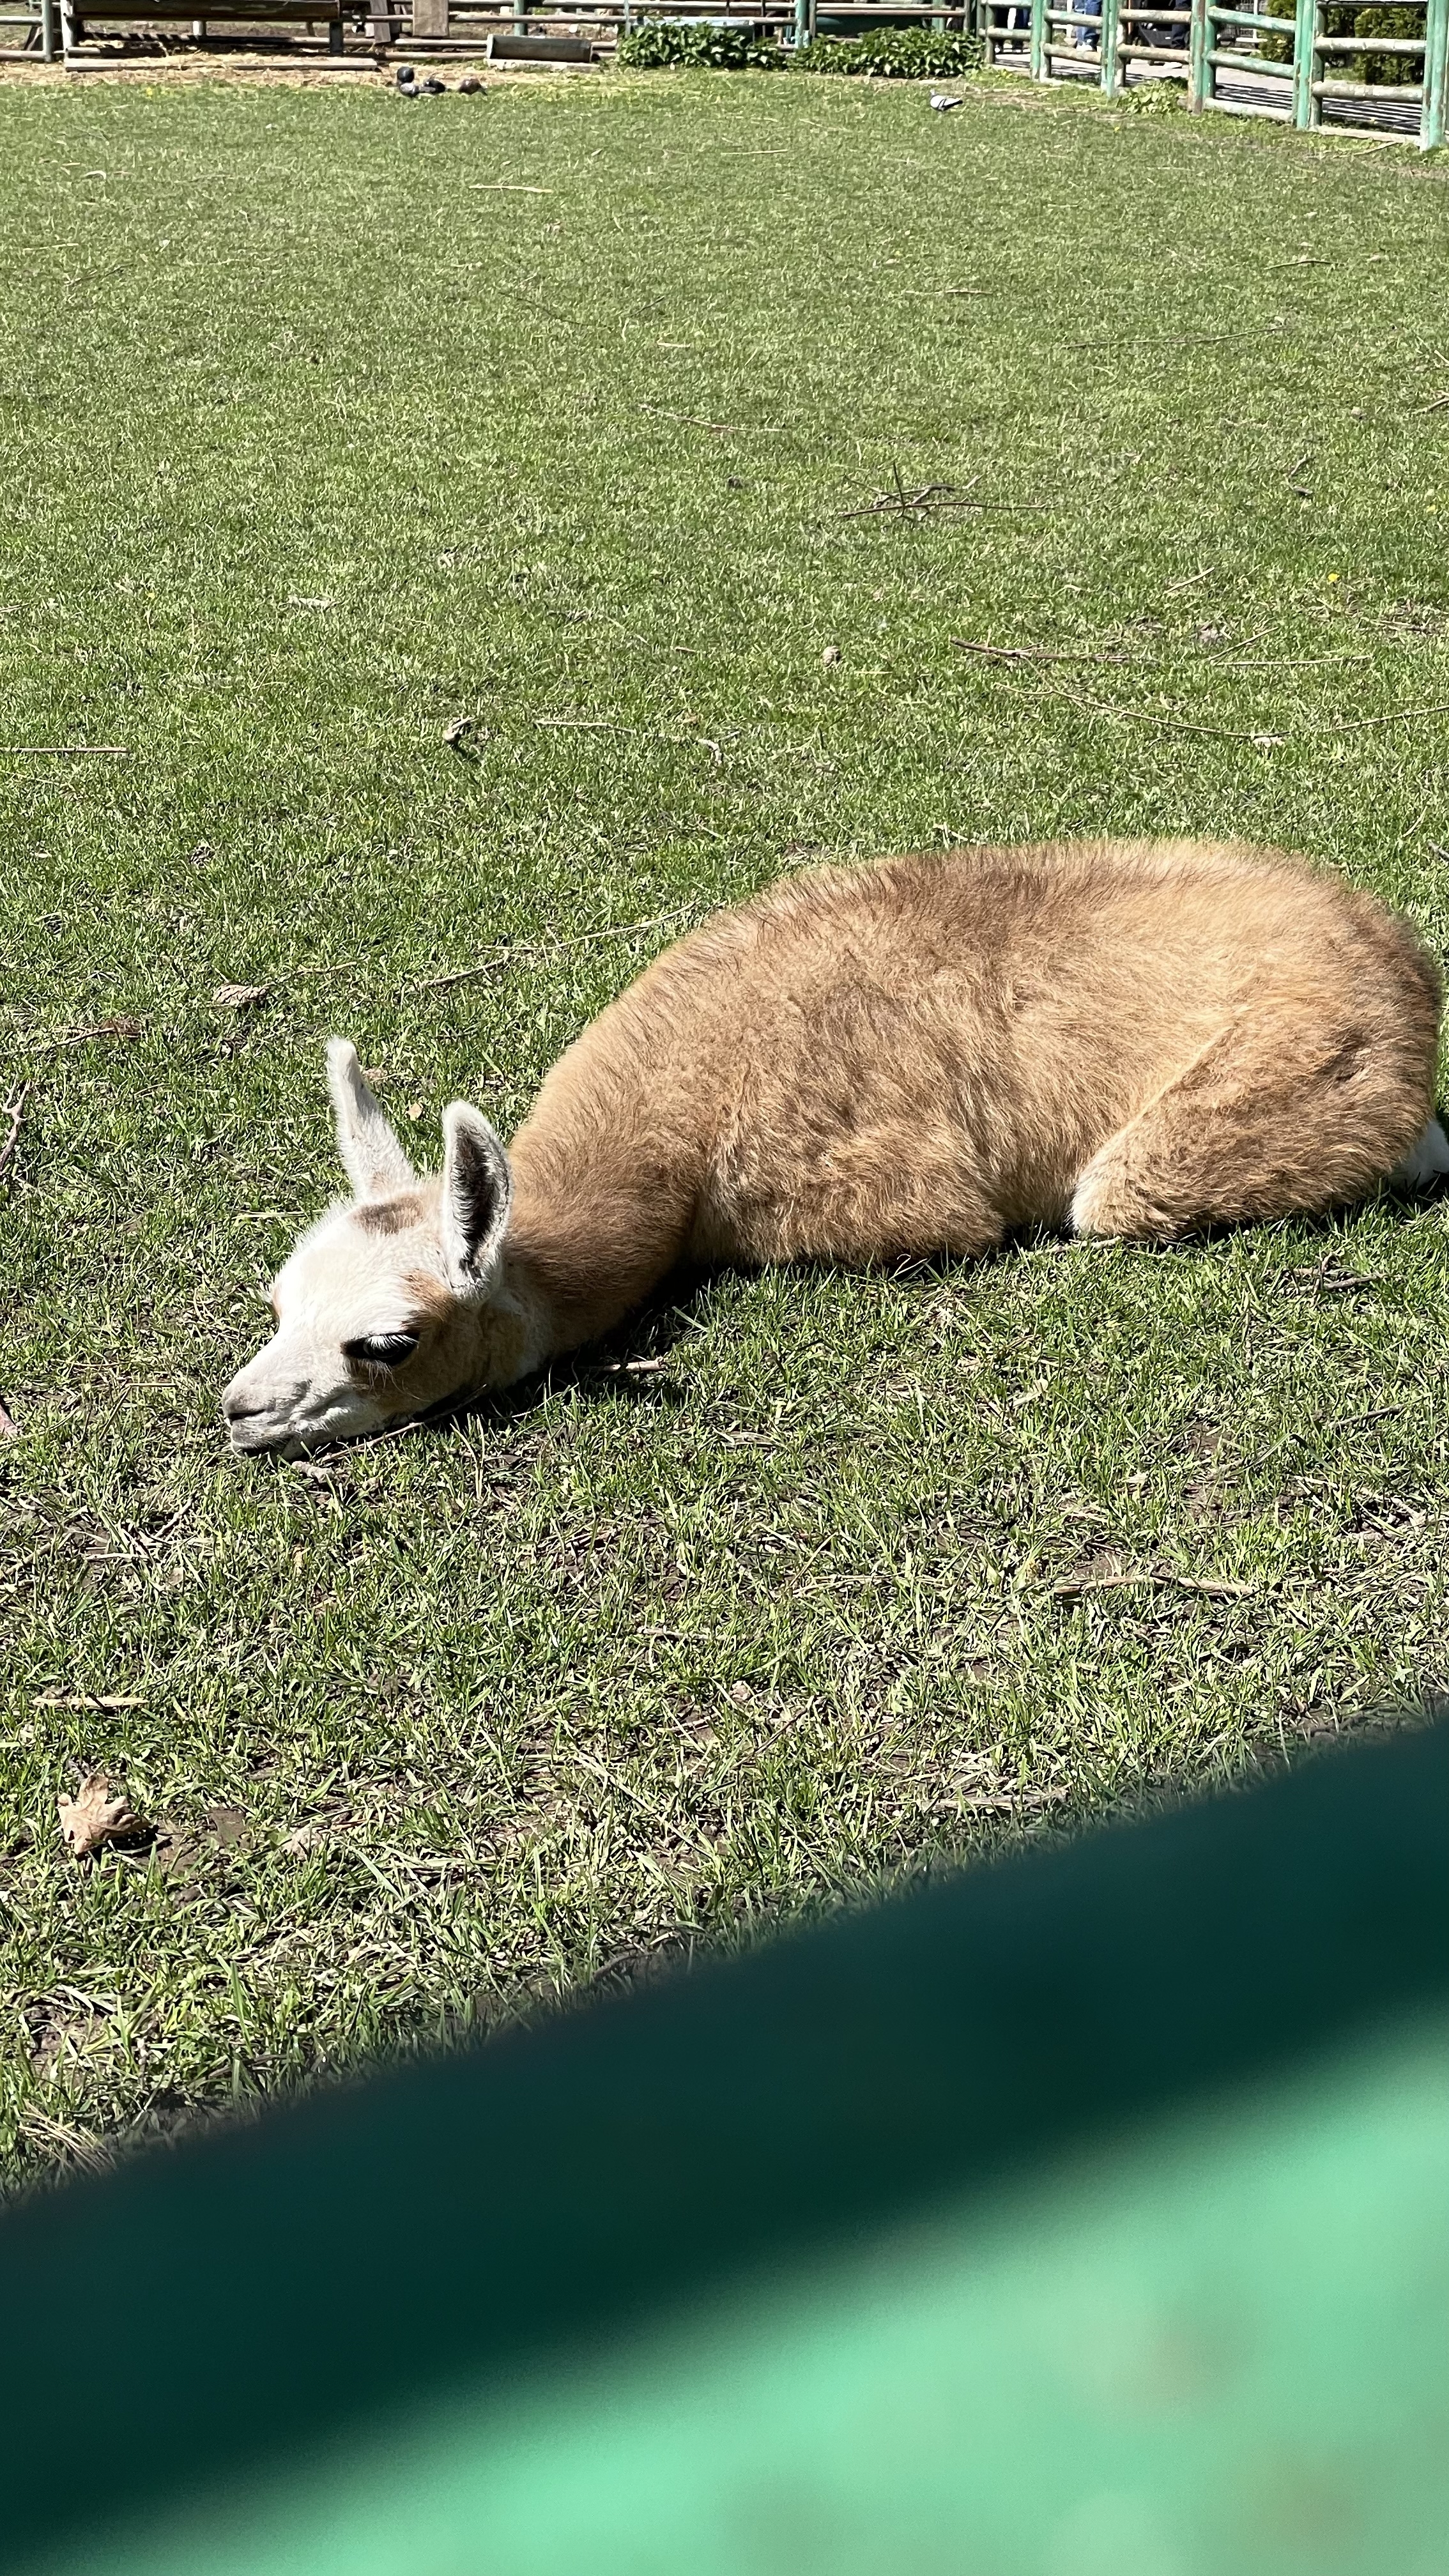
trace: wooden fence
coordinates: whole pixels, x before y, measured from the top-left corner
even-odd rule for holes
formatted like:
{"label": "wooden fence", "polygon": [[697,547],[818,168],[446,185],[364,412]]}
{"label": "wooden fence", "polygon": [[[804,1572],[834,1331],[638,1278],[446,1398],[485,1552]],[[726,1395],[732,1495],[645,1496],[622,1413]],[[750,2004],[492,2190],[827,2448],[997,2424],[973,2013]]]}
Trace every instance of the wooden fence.
{"label": "wooden fence", "polygon": [[[1426,149],[1444,144],[1449,103],[1449,0],[1419,0],[1423,33],[1411,36],[1378,32],[1386,9],[1354,11],[1319,0],[1294,0],[1293,15],[1205,0],[1164,7],[1136,0],[978,0],[977,23],[993,63],[1044,81],[1087,78],[1112,95],[1138,77],[1180,76],[1190,108],[1261,117],[1303,129],[1370,127],[1415,136]],[[1329,33],[1326,21],[1359,20],[1351,32]],[[1378,77],[1354,77],[1355,64],[1377,68]]]}

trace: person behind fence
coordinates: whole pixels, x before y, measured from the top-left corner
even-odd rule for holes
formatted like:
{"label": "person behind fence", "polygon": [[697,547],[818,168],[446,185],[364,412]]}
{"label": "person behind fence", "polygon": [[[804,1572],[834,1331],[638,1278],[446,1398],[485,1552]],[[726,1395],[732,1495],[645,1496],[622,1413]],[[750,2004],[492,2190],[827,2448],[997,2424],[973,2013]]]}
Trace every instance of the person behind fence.
{"label": "person behind fence", "polygon": [[1078,23],[1075,32],[1074,42],[1078,50],[1100,51],[1100,27],[1102,0],[1071,0],[1080,21],[1083,17],[1097,22],[1095,26]]}

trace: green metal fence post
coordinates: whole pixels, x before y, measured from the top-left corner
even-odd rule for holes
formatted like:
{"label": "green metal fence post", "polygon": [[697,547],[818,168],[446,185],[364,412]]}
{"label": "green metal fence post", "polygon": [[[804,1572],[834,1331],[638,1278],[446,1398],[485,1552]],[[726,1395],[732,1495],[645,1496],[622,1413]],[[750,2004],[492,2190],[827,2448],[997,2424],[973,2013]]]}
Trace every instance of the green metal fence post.
{"label": "green metal fence post", "polygon": [[41,24],[42,58],[47,63],[54,62],[57,47],[56,0],[41,0]]}
{"label": "green metal fence post", "polygon": [[809,0],[796,0],[795,13],[794,42],[797,49],[805,45],[809,39]]}
{"label": "green metal fence post", "polygon": [[1442,146],[1446,139],[1446,118],[1449,114],[1449,0],[1427,0],[1420,136],[1421,147],[1428,149]]}
{"label": "green metal fence post", "polygon": [[1208,60],[1212,31],[1208,15],[1208,0],[1189,0],[1191,12],[1188,55],[1188,103],[1191,110],[1198,111],[1204,108],[1212,93],[1211,68]]}
{"label": "green metal fence post", "polygon": [[1296,128],[1307,129],[1320,123],[1321,102],[1314,95],[1314,84],[1317,77],[1317,39],[1319,32],[1319,0],[1296,0],[1293,77],[1293,121]]}
{"label": "green metal fence post", "polygon": [[1101,12],[1099,20],[1099,75],[1100,85],[1105,95],[1114,95],[1118,85],[1121,0],[1101,0]]}
{"label": "green metal fence post", "polygon": [[1046,24],[1048,0],[1031,0],[1030,43],[1030,77],[1037,82],[1049,79],[1050,65],[1048,49],[1049,31]]}

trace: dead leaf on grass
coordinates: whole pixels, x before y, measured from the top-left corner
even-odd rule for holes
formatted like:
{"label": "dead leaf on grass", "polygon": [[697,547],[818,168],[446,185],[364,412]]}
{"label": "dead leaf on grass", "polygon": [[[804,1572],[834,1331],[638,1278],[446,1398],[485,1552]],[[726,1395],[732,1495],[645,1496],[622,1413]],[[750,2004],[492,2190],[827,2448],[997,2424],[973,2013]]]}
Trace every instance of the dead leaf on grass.
{"label": "dead leaf on grass", "polygon": [[252,985],[240,983],[225,983],[215,989],[212,996],[213,1004],[239,1012],[245,1011],[265,999],[271,988],[269,985]]}
{"label": "dead leaf on grass", "polygon": [[11,1415],[2,1400],[0,1400],[0,1440],[20,1437],[20,1427]]}
{"label": "dead leaf on grass", "polygon": [[58,1797],[57,1806],[62,1835],[76,1860],[90,1856],[108,1842],[137,1842],[154,1837],[154,1827],[132,1809],[126,1791],[101,1770],[82,1776],[76,1798]]}

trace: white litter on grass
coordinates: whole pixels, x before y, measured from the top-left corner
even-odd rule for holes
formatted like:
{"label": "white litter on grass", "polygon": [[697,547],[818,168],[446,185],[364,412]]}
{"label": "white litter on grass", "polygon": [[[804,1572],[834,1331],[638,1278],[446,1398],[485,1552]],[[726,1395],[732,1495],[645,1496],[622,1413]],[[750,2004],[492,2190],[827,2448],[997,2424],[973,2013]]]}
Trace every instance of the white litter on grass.
{"label": "white litter on grass", "polygon": [[942,112],[959,106],[964,103],[960,97],[937,92],[933,92],[928,103],[933,111]]}

